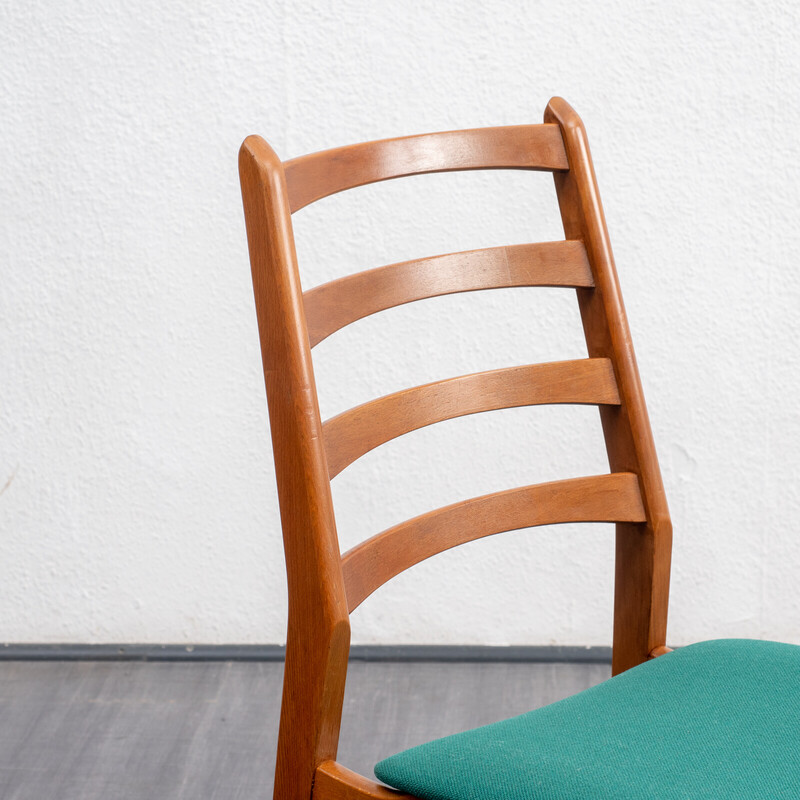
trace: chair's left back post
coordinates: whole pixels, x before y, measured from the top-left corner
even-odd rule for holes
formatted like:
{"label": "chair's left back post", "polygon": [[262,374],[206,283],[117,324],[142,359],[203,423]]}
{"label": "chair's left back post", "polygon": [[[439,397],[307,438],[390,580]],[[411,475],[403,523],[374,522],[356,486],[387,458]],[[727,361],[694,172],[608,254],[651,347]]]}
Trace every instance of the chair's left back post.
{"label": "chair's left back post", "polygon": [[284,540],[289,596],[287,644],[274,796],[276,800],[310,800],[317,766],[336,757],[349,647],[350,630],[323,438],[296,256],[285,176],[280,159],[263,139],[252,135],[241,145],[239,167],[266,386]]}
{"label": "chair's left back post", "polygon": [[637,474],[647,519],[644,523],[618,522],[616,529],[615,592],[612,672],[616,674],[643,662],[662,650],[666,643],[672,539],[672,526],[639,374],[585,129],[579,116],[565,100],[555,97],[549,102],[544,115],[545,122],[558,124],[561,129],[570,169],[553,173],[566,239],[584,241],[595,282],[594,289],[577,289],[581,316],[590,357],[606,357],[612,361],[621,399],[621,404],[600,406],[600,413],[611,471],[631,471]]}

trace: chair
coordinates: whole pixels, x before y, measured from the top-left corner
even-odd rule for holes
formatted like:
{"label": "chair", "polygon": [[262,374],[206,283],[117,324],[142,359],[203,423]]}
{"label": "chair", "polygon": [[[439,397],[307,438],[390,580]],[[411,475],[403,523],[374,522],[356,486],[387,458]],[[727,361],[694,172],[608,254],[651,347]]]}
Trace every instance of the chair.
{"label": "chair", "polygon": [[[686,714],[724,687],[722,706],[731,707],[758,670],[777,684],[800,667],[799,648],[761,643],[713,642],[670,653],[666,636],[671,547],[671,523],[583,123],[564,99],[550,100],[542,124],[435,133],[343,147],[282,162],[261,137],[247,137],[240,151],[240,173],[272,435],[288,577],[289,607],[285,673],[274,794],[276,800],[397,800],[402,797],[668,797],[637,785],[638,766],[617,765],[608,777],[608,751],[592,749],[616,741],[619,753],[641,751],[657,760],[652,747],[660,729],[681,738]],[[616,522],[616,553],[612,672],[618,677],[547,709],[410,750],[377,765],[380,778],[412,794],[402,795],[335,762],[349,648],[349,614],[385,581],[418,562],[452,547],[491,534],[539,525],[576,521]],[[610,473],[510,489],[439,509],[392,527],[340,555],[329,481],[364,453],[398,436],[445,419],[489,410],[545,403],[597,404],[609,459]],[[555,286],[576,288],[589,358],[509,368],[440,381],[383,397],[321,422],[310,349],[346,324],[393,306],[442,294],[515,286]],[[495,248],[393,264],[346,277],[302,292],[293,239],[291,214],[321,198],[364,184],[415,174],[474,169],[517,169],[553,172],[566,240]],[[547,742],[558,742],[561,772],[590,775],[585,782],[565,787],[536,770],[549,759]],[[654,721],[635,720],[643,702],[662,706]],[[788,731],[785,713],[770,706],[768,712]],[[686,685],[687,674],[704,674],[706,683]],[[544,787],[542,795],[526,792],[531,780]],[[595,759],[573,770],[568,759]],[[667,708],[684,709],[666,725]],[[533,752],[539,760],[519,766]],[[800,742],[795,729],[788,741]]]}

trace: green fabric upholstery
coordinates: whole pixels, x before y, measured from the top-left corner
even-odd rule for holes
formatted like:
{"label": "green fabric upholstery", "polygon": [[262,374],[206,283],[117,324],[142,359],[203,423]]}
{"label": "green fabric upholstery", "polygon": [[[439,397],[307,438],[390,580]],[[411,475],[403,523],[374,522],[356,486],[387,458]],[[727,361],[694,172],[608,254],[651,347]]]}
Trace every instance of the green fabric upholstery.
{"label": "green fabric upholstery", "polygon": [[391,786],[426,800],[649,800],[800,800],[800,646],[752,640],[715,640],[688,646],[639,666],[579,694],[524,715],[424,744],[381,761],[374,769],[377,777]]}

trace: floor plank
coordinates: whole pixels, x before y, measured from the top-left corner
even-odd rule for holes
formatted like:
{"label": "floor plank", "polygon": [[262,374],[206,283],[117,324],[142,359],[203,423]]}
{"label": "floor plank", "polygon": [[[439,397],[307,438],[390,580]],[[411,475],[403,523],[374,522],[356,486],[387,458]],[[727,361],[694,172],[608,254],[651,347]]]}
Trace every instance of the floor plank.
{"label": "floor plank", "polygon": [[[0,663],[0,796],[5,800],[163,800],[253,800],[271,797],[282,674],[282,663],[200,662],[8,662]],[[430,739],[508,717],[554,701],[608,678],[609,666],[598,664],[450,663],[353,662],[349,670],[339,761],[367,776],[379,758]]]}

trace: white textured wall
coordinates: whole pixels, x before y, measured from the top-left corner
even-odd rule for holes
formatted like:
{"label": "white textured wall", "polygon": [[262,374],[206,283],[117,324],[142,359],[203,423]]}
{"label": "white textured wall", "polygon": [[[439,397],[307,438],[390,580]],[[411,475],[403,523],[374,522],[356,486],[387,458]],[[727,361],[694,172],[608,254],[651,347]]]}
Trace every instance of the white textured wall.
{"label": "white textured wall", "polygon": [[[0,641],[278,642],[284,638],[285,589],[277,505],[236,163],[242,137],[259,132],[285,157],[361,140],[460,127],[537,122],[550,95],[562,94],[581,112],[588,127],[676,529],[670,641],[739,635],[800,641],[800,377],[800,197],[798,15],[793,3],[406,2],[7,2],[0,7],[0,250],[2,254],[0,471]],[[612,530],[607,525],[522,531],[478,542],[424,564],[384,587],[353,616],[355,642],[602,644],[610,642]],[[371,453],[333,482],[343,546],[409,516],[476,493],[606,469],[594,408],[535,408],[481,415],[422,430]],[[328,415],[387,391],[468,371],[584,355],[574,298],[568,290],[518,290],[428,300],[356,323],[315,350],[323,413]],[[296,215],[299,257],[306,287],[357,269],[432,253],[561,237],[551,179],[543,173],[478,173],[418,178],[372,186],[324,201]]]}

